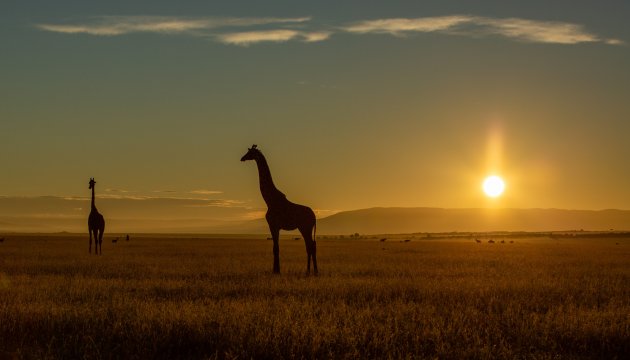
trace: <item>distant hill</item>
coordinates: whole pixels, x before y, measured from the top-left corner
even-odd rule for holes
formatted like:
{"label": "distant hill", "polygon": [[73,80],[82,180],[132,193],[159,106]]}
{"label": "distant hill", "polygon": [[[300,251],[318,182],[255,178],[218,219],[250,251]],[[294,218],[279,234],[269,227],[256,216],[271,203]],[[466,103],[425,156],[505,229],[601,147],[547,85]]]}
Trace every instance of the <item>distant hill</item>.
{"label": "distant hill", "polygon": [[[554,231],[575,230],[606,231],[612,229],[620,231],[630,231],[630,210],[603,210],[599,211],[547,209],[451,209],[426,208],[374,208],[340,212],[331,216],[318,219],[317,234],[376,234],[430,232],[539,231]],[[107,223],[107,233],[187,233],[210,234],[270,234],[265,218],[243,221],[244,215],[252,215],[242,206],[227,207],[220,201],[204,199],[174,198],[120,198],[104,197],[98,200],[99,211],[104,215]],[[90,207],[90,198],[56,197],[52,196],[30,197],[12,197],[0,196],[0,232],[56,232],[65,231],[87,234],[87,219]]]}
{"label": "distant hill", "polygon": [[601,231],[613,229],[618,230],[630,230],[630,211],[624,210],[602,210],[598,211],[582,210],[547,209],[454,209],[432,208],[371,208],[358,210],[341,212],[318,221],[318,234],[349,234],[357,232],[363,234],[378,234],[397,233],[469,231],[473,232],[496,231],[537,231],[580,230]]}

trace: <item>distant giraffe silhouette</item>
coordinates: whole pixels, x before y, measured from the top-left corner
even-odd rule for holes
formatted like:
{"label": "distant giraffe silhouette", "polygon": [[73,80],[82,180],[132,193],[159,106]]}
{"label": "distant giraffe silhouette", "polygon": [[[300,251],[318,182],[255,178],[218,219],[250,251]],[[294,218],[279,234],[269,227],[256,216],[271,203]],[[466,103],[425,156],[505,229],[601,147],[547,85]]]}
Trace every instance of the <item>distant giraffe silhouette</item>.
{"label": "distant giraffe silhouette", "polygon": [[91,206],[91,211],[89,215],[88,221],[89,233],[90,234],[89,251],[91,254],[92,240],[92,235],[94,236],[95,248],[95,254],[99,254],[99,248],[102,255],[102,240],[104,232],[105,226],[105,221],[102,215],[98,211],[95,206],[95,182],[94,178],[90,178],[89,187],[92,191]]}
{"label": "distant giraffe silhouette", "polygon": [[241,159],[240,161],[255,160],[258,168],[260,187],[262,196],[268,207],[266,218],[269,226],[273,241],[273,252],[274,256],[273,269],[274,273],[280,273],[279,254],[279,234],[280,230],[293,230],[298,229],[304,238],[307,254],[307,273],[310,273],[310,266],[312,258],[314,274],[318,273],[316,254],[316,241],[315,237],[316,227],[316,218],[312,209],[308,207],[290,202],[283,193],[276,188],[273,182],[268,164],[265,158],[256,145],[253,145]]}

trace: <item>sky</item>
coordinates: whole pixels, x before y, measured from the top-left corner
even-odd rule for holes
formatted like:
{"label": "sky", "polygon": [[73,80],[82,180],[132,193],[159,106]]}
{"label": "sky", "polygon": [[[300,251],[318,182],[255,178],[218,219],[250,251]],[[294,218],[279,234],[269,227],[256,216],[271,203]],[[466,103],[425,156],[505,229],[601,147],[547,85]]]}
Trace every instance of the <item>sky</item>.
{"label": "sky", "polygon": [[[320,218],[339,211],[375,207],[630,209],[630,142],[630,29],[627,25],[630,1],[212,1],[3,1],[0,8],[0,227],[20,208],[25,215],[84,220],[89,210],[89,177],[97,179],[97,206],[107,217],[121,220],[156,216],[198,218],[208,222],[252,219],[263,215],[266,207],[259,193],[256,165],[238,160],[255,143],[267,158],[277,187],[292,201],[313,207]],[[482,179],[491,174],[502,176],[507,186],[503,195],[491,200],[481,190]]]}

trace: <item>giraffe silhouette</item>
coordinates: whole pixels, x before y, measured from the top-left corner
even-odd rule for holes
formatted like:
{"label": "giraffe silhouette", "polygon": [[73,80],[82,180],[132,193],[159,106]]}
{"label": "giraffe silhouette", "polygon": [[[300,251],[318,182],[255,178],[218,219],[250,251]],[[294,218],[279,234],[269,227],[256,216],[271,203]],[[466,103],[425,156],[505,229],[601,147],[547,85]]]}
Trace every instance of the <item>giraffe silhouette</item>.
{"label": "giraffe silhouette", "polygon": [[89,187],[92,191],[91,206],[91,211],[88,218],[88,223],[90,239],[89,246],[89,251],[91,254],[92,240],[92,235],[94,236],[95,248],[95,254],[99,254],[99,248],[102,255],[102,240],[104,232],[105,226],[105,221],[102,215],[100,214],[95,206],[95,182],[94,178],[90,178]]}
{"label": "giraffe silhouette", "polygon": [[307,256],[307,274],[310,273],[311,260],[312,260],[314,273],[318,273],[316,253],[316,242],[315,238],[316,226],[316,218],[312,209],[306,206],[293,203],[289,201],[283,193],[276,188],[273,182],[268,164],[262,152],[258,150],[256,145],[253,145],[241,159],[241,161],[254,160],[257,164],[259,176],[260,188],[262,196],[268,207],[266,218],[273,240],[273,252],[274,256],[273,269],[273,273],[280,273],[279,252],[279,234],[280,230],[293,230],[298,229],[305,241]]}

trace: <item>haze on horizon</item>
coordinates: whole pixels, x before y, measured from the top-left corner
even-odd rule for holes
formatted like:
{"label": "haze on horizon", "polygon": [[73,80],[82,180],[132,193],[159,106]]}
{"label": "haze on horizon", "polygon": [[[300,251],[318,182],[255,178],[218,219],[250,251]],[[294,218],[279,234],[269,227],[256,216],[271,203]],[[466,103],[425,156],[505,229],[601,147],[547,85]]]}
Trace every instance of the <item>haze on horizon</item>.
{"label": "haze on horizon", "polygon": [[[252,219],[263,215],[265,206],[259,192],[256,166],[238,161],[252,144],[257,144],[267,158],[276,184],[291,200],[314,207],[320,217],[344,210],[379,207],[630,209],[630,145],[626,139],[630,131],[630,29],[627,25],[630,3],[614,2],[532,1],[515,5],[493,0],[480,5],[464,1],[388,2],[365,1],[277,2],[263,5],[250,1],[175,4],[167,1],[151,1],[93,4],[65,1],[6,1],[0,5],[0,169],[0,203],[11,204],[0,215],[11,216],[11,206],[29,216],[87,218],[88,181],[91,176],[97,180],[97,206],[106,217],[143,218],[157,203],[162,217],[168,219],[168,210],[191,217],[207,216],[209,223]],[[501,175],[506,185],[503,195],[489,199],[480,187],[488,175]],[[115,199],[135,205],[108,207]]]}

